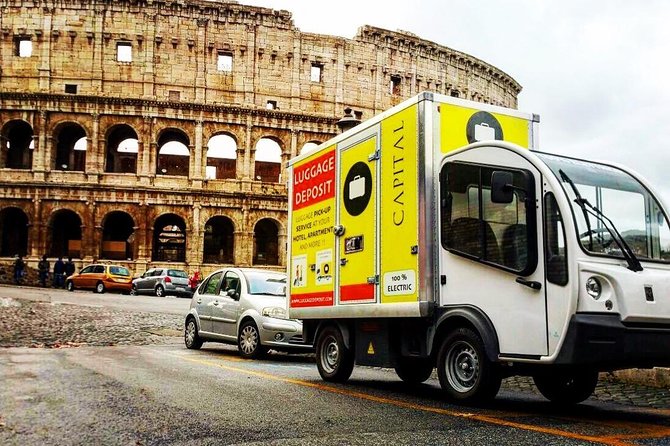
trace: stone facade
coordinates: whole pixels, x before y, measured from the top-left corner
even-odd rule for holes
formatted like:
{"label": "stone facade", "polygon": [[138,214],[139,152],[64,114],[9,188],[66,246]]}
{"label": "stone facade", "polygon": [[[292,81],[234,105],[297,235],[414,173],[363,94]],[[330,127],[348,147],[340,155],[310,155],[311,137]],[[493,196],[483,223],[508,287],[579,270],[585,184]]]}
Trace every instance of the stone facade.
{"label": "stone facade", "polygon": [[[521,86],[507,74],[481,60],[410,34],[363,26],[353,39],[306,33],[296,28],[289,12],[219,1],[0,0],[0,256],[7,263],[16,252],[23,252],[32,266],[41,255],[73,255],[81,264],[98,259],[118,260],[139,273],[152,266],[169,264],[206,273],[221,264],[284,266],[287,207],[285,164],[307,144],[324,141],[338,133],[336,123],[348,106],[364,120],[424,90],[515,108]],[[231,157],[214,156],[211,143],[216,135],[226,135],[233,143]],[[276,150],[271,160],[260,156],[262,142],[271,141]]]}

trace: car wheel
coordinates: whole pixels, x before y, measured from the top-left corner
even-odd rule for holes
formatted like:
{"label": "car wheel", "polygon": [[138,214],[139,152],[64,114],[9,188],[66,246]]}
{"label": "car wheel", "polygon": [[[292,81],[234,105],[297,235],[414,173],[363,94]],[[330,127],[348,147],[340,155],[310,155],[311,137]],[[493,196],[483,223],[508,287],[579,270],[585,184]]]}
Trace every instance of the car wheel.
{"label": "car wheel", "polygon": [[103,282],[99,282],[96,284],[95,291],[95,292],[101,294],[105,292],[105,286]]}
{"label": "car wheel", "polygon": [[598,380],[598,372],[589,370],[565,370],[561,371],[555,371],[538,374],[532,377],[540,393],[553,403],[561,405],[571,405],[580,403],[590,397],[596,388]]}
{"label": "car wheel", "polygon": [[133,284],[130,291],[130,295],[136,296],[138,293],[137,294],[137,289],[135,284]]}
{"label": "car wheel", "polygon": [[238,337],[238,346],[241,356],[248,359],[254,359],[262,356],[268,351],[261,343],[260,334],[256,325],[252,320],[247,320],[241,326]]}
{"label": "car wheel", "polygon": [[439,351],[437,363],[438,377],[442,388],[452,399],[467,403],[474,403],[486,401],[494,398],[498,392],[501,384],[501,374],[495,364],[488,360],[483,343],[479,335],[469,328],[460,328],[453,331],[446,336]]}
{"label": "car wheel", "polygon": [[67,290],[71,292],[74,291],[75,287],[72,281],[67,281],[66,286]]}
{"label": "car wheel", "polygon": [[419,384],[425,382],[432,374],[434,367],[433,363],[430,359],[416,358],[418,359],[401,358],[395,368],[396,373],[401,380],[409,384]]}
{"label": "car wheel", "polygon": [[344,382],[348,380],[353,370],[354,364],[354,353],[345,345],[343,337],[339,328],[332,326],[328,326],[321,331],[318,337],[317,343],[316,356],[317,368],[323,380],[333,382]]}
{"label": "car wheel", "polygon": [[194,318],[191,317],[187,320],[185,328],[184,335],[185,346],[189,349],[200,349],[203,344],[203,339],[199,336],[196,322]]}
{"label": "car wheel", "polygon": [[163,297],[164,295],[164,289],[162,285],[158,285],[155,289],[155,295],[158,297]]}

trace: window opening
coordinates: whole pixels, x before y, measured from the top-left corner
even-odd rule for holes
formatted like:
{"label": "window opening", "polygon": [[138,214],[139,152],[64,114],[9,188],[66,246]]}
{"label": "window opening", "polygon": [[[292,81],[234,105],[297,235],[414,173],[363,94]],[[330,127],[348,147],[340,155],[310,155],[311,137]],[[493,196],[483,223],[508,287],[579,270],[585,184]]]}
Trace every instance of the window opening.
{"label": "window opening", "polygon": [[314,63],[311,66],[310,76],[310,80],[313,82],[322,82],[322,77],[323,65]]}
{"label": "window opening", "polygon": [[568,272],[566,244],[564,225],[558,204],[553,193],[550,192],[545,195],[544,204],[544,220],[546,239],[545,245],[546,277],[549,282],[562,286],[568,284]]}
{"label": "window opening", "polygon": [[117,42],[117,62],[132,62],[132,46],[130,42]]}
{"label": "window opening", "polygon": [[232,72],[233,64],[233,56],[231,53],[219,52],[217,59],[217,71],[229,73]]}
{"label": "window opening", "polygon": [[391,78],[390,88],[390,92],[392,95],[396,95],[396,96],[401,94],[401,77],[398,75],[392,75]]}
{"label": "window opening", "polygon": [[208,142],[207,147],[207,154],[206,179],[232,179],[236,178],[236,164],[237,146],[236,142],[231,136],[224,134],[214,135]]}
{"label": "window opening", "polygon": [[16,40],[16,55],[23,58],[31,57],[33,48],[32,42],[30,38],[20,38]]}
{"label": "window opening", "polygon": [[281,170],[281,162],[282,150],[278,143],[272,139],[268,138],[261,138],[256,145],[255,164],[255,169],[254,174],[256,180],[266,182],[279,182]]}
{"label": "window opening", "polygon": [[79,87],[75,84],[65,84],[64,91],[69,94],[77,94],[77,87]]}

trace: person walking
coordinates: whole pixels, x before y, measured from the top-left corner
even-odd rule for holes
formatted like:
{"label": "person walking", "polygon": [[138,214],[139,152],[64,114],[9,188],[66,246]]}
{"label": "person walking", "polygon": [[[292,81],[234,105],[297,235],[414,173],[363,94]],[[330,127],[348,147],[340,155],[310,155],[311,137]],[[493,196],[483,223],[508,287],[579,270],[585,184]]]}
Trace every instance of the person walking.
{"label": "person walking", "polygon": [[25,274],[25,264],[21,255],[18,255],[18,256],[14,264],[14,280],[17,285],[21,284],[22,279]]}
{"label": "person walking", "polygon": [[38,262],[39,282],[42,287],[46,287],[48,277],[50,268],[50,264],[48,260],[46,255],[43,255],[42,259]]}
{"label": "person walking", "polygon": [[65,264],[65,279],[75,273],[75,265],[71,257],[68,257],[68,261]]}
{"label": "person walking", "polygon": [[64,285],[65,263],[63,262],[62,257],[59,256],[57,260],[54,265],[53,275],[54,274],[53,280],[53,284],[54,288],[62,288]]}

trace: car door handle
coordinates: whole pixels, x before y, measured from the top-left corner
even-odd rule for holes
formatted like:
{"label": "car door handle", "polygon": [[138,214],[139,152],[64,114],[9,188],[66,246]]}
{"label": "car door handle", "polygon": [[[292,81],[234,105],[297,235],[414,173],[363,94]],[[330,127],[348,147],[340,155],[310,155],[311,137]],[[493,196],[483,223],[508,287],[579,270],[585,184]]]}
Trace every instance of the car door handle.
{"label": "car door handle", "polygon": [[219,304],[219,302],[218,301],[214,301],[213,304],[214,306],[218,306]]}
{"label": "car door handle", "polygon": [[540,282],[534,281],[529,281],[521,277],[517,277],[516,280],[517,283],[527,286],[532,289],[536,290],[540,290],[542,288],[542,284]]}
{"label": "car door handle", "polygon": [[199,304],[203,303],[202,302],[202,299],[198,299],[197,302]]}

